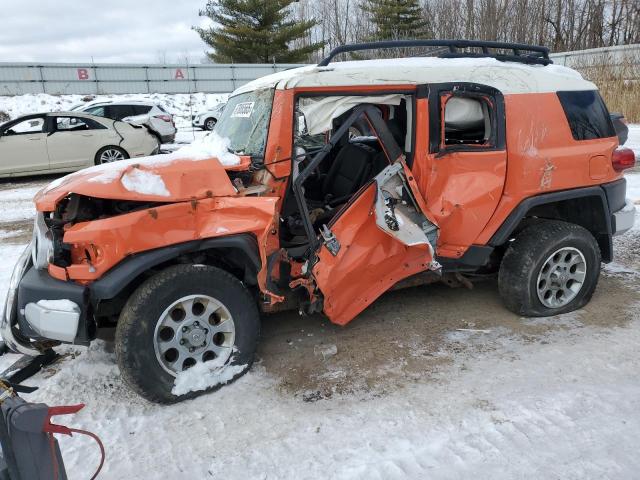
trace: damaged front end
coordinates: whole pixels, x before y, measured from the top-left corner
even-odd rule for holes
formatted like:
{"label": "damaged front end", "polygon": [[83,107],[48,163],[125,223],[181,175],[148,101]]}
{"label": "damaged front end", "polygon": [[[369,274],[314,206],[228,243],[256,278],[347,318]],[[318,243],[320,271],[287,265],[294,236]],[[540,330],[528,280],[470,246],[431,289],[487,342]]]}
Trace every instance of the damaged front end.
{"label": "damaged front end", "polygon": [[[273,224],[277,225],[276,196],[266,196],[269,191],[251,183],[250,175],[246,169],[227,170],[214,159],[200,162],[185,161],[180,175],[173,173],[178,169],[173,163],[152,168],[141,165],[129,165],[107,182],[104,170],[82,172],[45,189],[36,196],[37,213],[32,241],[15,268],[0,327],[7,346],[14,351],[34,356],[59,343],[87,345],[95,338],[99,327],[113,325],[127,297],[140,280],[170,263],[215,261],[237,269],[237,274],[246,284],[257,285],[259,272],[264,262],[263,246],[272,241]],[[123,190],[122,175],[139,169],[160,177],[170,194],[165,196]],[[203,163],[213,167],[205,175],[186,175],[184,170],[202,171]],[[197,195],[186,196],[188,190]],[[214,180],[210,171],[217,173]],[[89,182],[97,177],[101,181]]]}

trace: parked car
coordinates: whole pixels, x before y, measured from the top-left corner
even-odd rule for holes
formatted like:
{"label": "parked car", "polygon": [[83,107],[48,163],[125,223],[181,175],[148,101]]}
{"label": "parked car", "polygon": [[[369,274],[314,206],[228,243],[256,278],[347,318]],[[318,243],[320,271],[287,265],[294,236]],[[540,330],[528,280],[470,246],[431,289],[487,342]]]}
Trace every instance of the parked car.
{"label": "parked car", "polygon": [[73,108],[72,111],[80,111],[94,115],[127,122],[138,125],[144,125],[157,137],[161,144],[172,143],[174,142],[177,129],[172,115],[165,110],[161,105],[148,101],[99,101],[80,105]]}
{"label": "parked car", "polygon": [[158,152],[159,146],[157,139],[143,127],[77,112],[59,112],[27,115],[0,125],[0,177],[6,177],[75,171],[88,166],[102,164],[134,157],[144,157]]}
{"label": "parked car", "polygon": [[203,130],[212,131],[221,115],[226,105],[226,101],[222,103],[220,103],[210,110],[204,111],[192,116],[192,125]]}
{"label": "parked car", "polygon": [[[14,269],[0,328],[2,337],[13,350],[35,356],[53,342],[89,345],[101,329],[116,326],[115,350],[122,377],[134,390],[153,402],[175,402],[224,385],[246,372],[253,363],[263,313],[290,308],[305,314],[323,313],[332,323],[345,326],[387,290],[441,281],[451,285],[468,285],[476,276],[495,276],[504,305],[518,316],[554,316],[583,307],[594,294],[602,263],[613,260],[612,238],[632,228],[636,208],[626,197],[624,170],[636,164],[632,150],[622,149],[598,88],[570,69],[550,64],[547,48],[494,42],[418,41],[340,47],[316,67],[288,70],[247,83],[232,94],[202,156],[197,149],[186,157],[98,167],[74,174],[40,192],[35,199],[37,213],[33,243]],[[337,52],[387,46],[441,46],[444,57],[330,62]],[[367,124],[367,136],[350,135],[351,128]],[[425,303],[425,321],[438,322]]]}
{"label": "parked car", "polygon": [[624,145],[628,138],[628,131],[629,131],[626,119],[622,113],[611,113],[610,116],[615,130],[619,139],[620,145]]}

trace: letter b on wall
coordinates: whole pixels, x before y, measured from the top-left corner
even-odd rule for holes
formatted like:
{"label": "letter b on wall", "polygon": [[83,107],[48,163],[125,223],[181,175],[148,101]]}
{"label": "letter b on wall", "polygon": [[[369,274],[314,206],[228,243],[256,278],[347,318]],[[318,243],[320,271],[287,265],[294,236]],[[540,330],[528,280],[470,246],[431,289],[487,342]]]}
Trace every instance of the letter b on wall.
{"label": "letter b on wall", "polygon": [[89,70],[85,68],[78,68],[77,71],[78,79],[81,80],[89,80]]}

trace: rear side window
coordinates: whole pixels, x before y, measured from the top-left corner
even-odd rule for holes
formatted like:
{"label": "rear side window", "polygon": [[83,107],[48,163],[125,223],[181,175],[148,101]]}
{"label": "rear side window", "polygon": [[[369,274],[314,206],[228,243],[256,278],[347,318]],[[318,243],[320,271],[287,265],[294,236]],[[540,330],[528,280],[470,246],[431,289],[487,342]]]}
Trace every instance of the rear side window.
{"label": "rear side window", "polygon": [[135,115],[141,115],[146,114],[150,111],[152,107],[151,106],[141,105],[135,105],[131,108],[133,108]]}
{"label": "rear side window", "polygon": [[557,93],[563,108],[571,129],[574,140],[587,140],[612,137],[616,135],[608,110],[598,91],[565,91]]}
{"label": "rear side window", "polygon": [[134,110],[132,105],[111,105],[106,107],[106,117],[116,120],[121,120],[124,118],[137,115]]}

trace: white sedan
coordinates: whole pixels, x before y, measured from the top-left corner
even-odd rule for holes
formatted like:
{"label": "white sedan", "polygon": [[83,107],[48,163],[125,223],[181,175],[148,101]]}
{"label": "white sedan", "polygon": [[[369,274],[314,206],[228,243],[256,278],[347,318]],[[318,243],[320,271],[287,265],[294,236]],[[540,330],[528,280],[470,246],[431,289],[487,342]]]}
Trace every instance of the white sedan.
{"label": "white sedan", "polygon": [[221,115],[226,105],[226,101],[218,104],[210,110],[204,111],[192,116],[192,125],[203,130],[212,131]]}
{"label": "white sedan", "polygon": [[72,172],[86,167],[130,158],[147,156],[158,152],[160,146],[156,137],[143,127],[77,112],[65,113],[51,113],[27,115],[0,125],[0,177],[9,177],[53,173]]}

